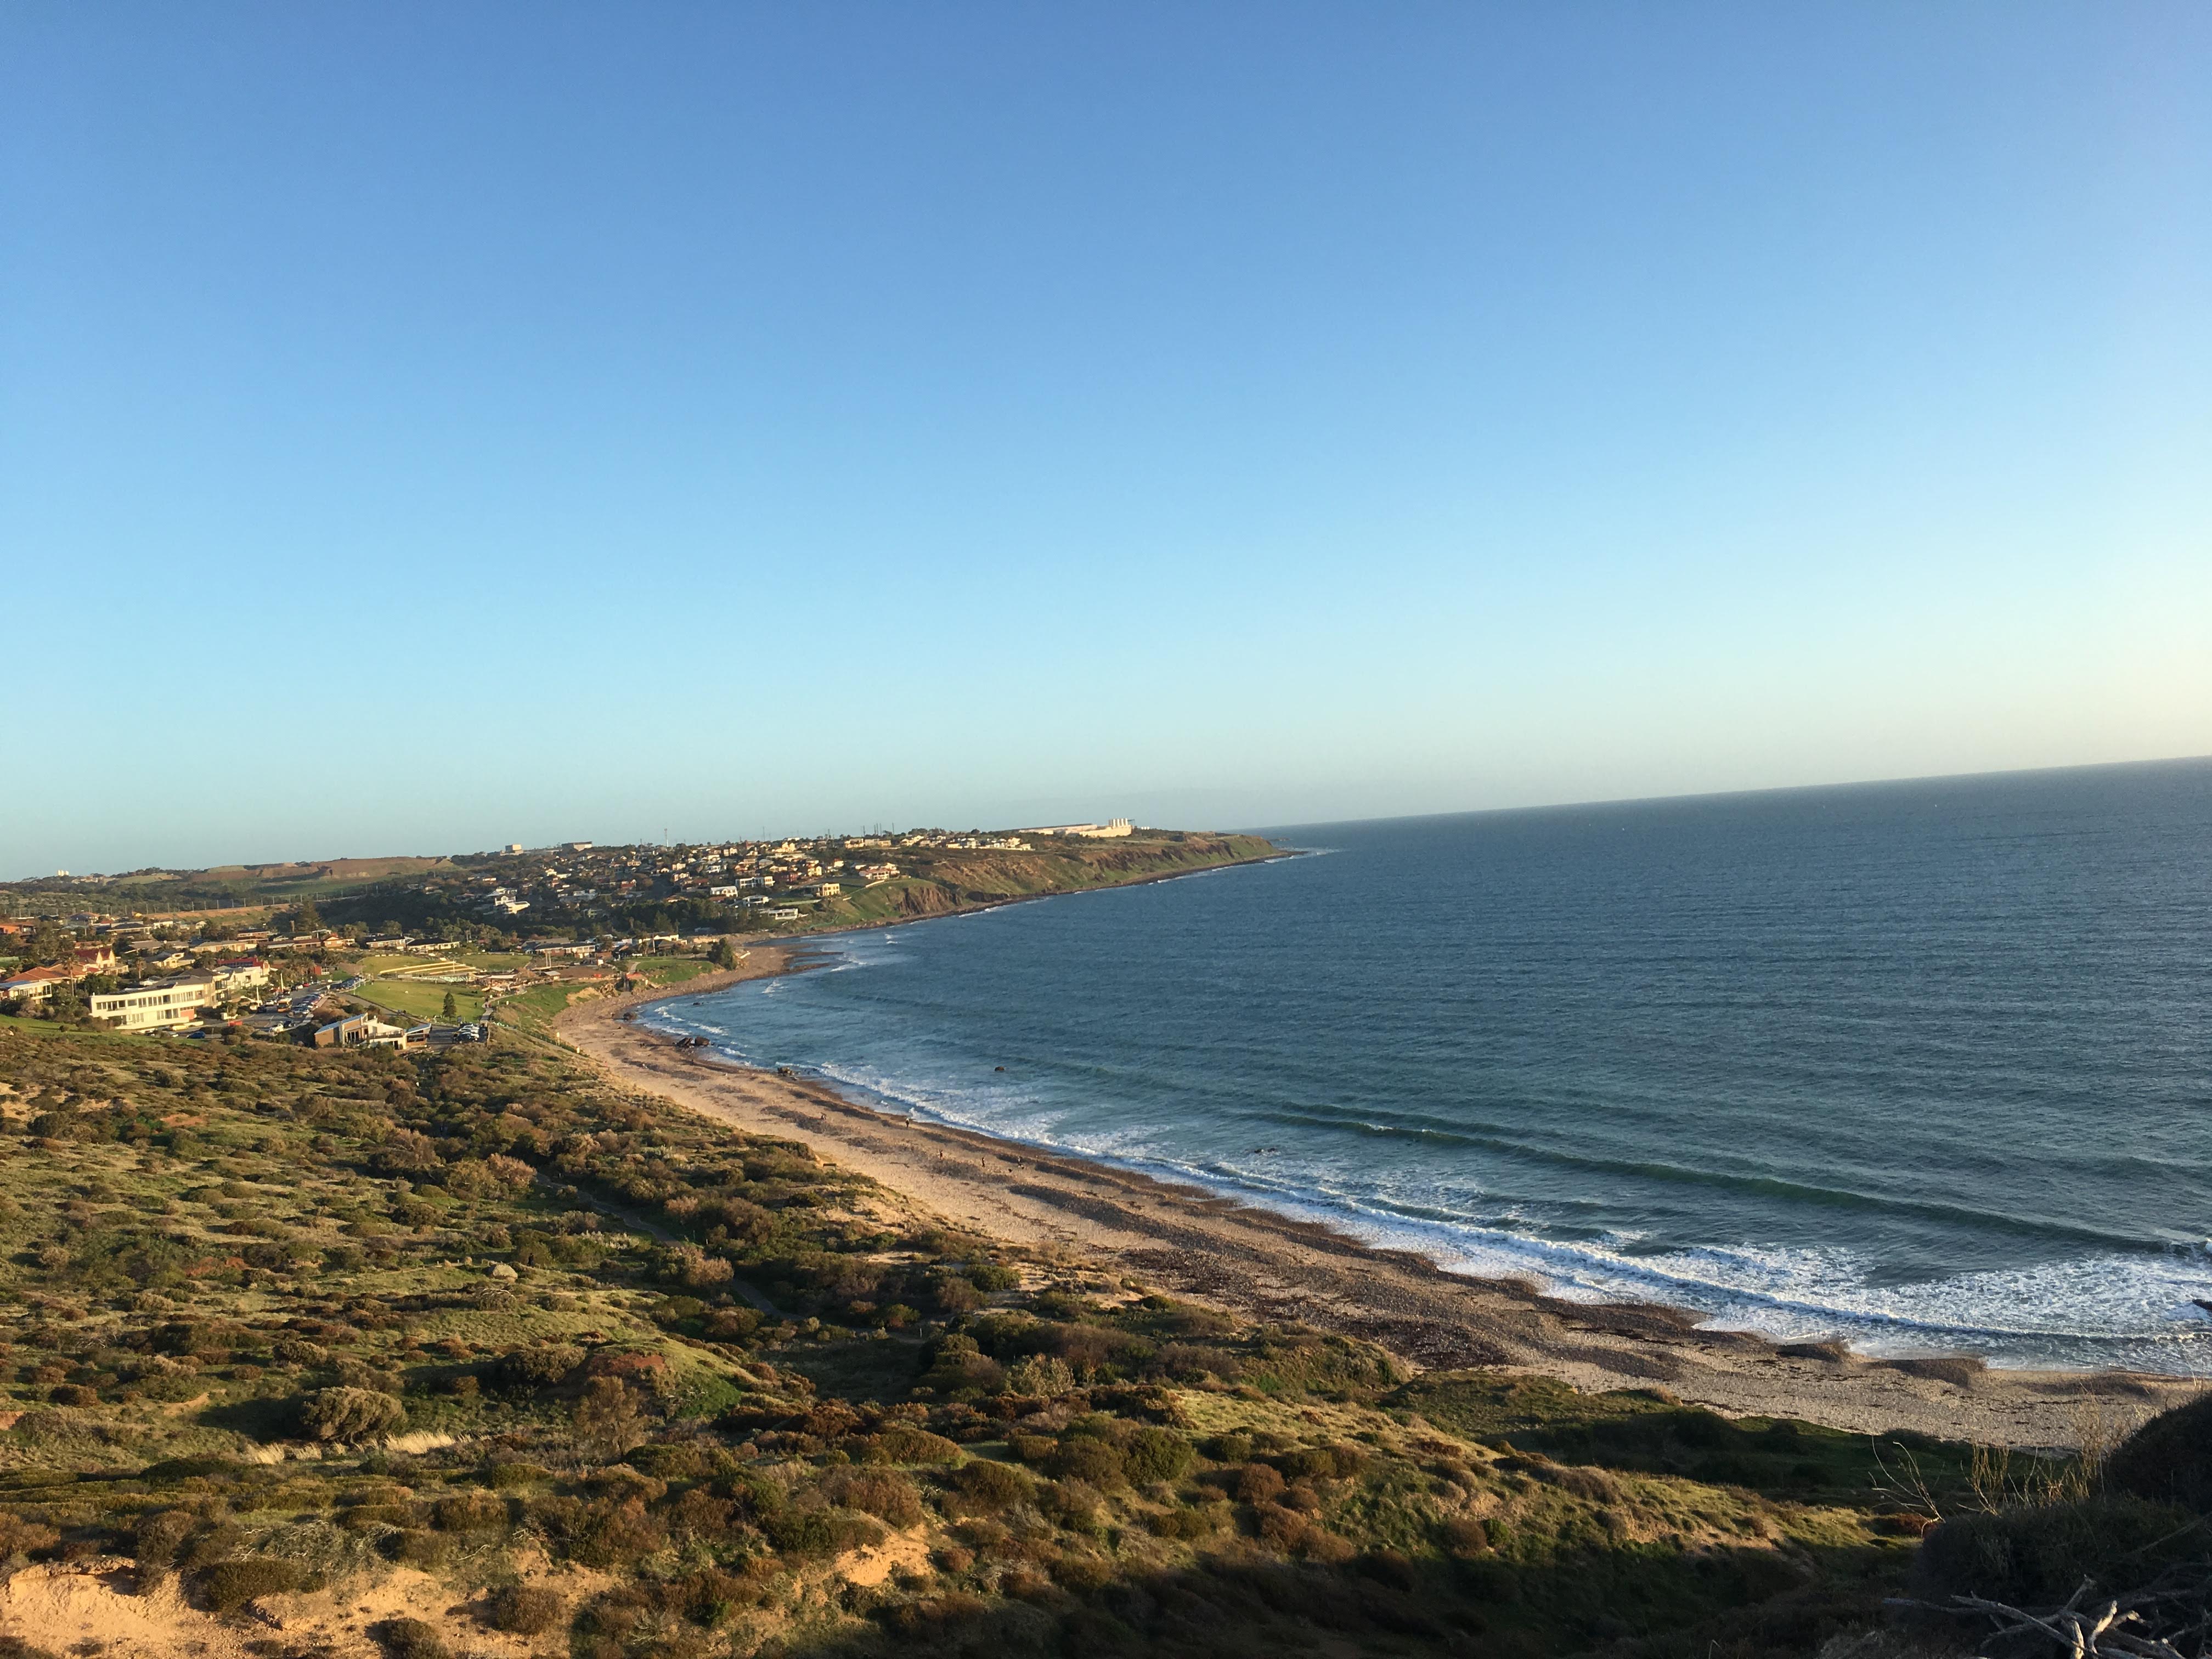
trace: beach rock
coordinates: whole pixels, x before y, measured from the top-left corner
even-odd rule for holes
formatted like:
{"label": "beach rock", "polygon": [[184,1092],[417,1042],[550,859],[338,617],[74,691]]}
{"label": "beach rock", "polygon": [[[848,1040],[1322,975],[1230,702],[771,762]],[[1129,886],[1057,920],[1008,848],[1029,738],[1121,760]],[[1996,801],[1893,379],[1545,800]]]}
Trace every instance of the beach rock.
{"label": "beach rock", "polygon": [[520,1278],[517,1270],[508,1263],[500,1262],[492,1265],[488,1270],[488,1276],[495,1280],[513,1281]]}

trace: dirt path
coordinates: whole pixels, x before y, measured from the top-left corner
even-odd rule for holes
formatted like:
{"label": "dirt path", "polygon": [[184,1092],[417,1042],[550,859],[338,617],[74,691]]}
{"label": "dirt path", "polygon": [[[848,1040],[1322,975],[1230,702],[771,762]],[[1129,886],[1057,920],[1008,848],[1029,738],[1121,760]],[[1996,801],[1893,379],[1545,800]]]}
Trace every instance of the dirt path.
{"label": "dirt path", "polygon": [[787,969],[790,951],[763,948],[732,972],[678,990],[577,1005],[558,1017],[556,1031],[616,1079],[743,1129],[802,1139],[821,1158],[875,1179],[946,1219],[1010,1241],[1054,1249],[1175,1291],[1262,1318],[1291,1319],[1373,1340],[1420,1369],[1494,1364],[1543,1373],[1589,1389],[1662,1386],[1679,1396],[1736,1414],[1784,1414],[1863,1432],[1907,1430],[2022,1448],[2071,1445],[2087,1412],[2122,1427],[2197,1390],[2185,1380],[2126,1375],[1996,1371],[1952,1380],[1901,1364],[1786,1354],[1757,1337],[1697,1329],[1693,1316],[1647,1305],[1595,1306],[1550,1299],[1532,1285],[1446,1273],[1417,1255],[1374,1249],[1332,1231],[1134,1174],[874,1111],[811,1080],[721,1063],[621,1017],[643,1000],[672,1000]]}

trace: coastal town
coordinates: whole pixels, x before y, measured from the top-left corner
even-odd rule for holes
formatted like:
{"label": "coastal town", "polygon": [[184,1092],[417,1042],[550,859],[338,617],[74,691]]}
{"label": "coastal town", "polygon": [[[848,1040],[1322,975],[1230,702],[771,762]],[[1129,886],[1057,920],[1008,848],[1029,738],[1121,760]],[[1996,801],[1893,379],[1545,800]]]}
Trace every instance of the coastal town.
{"label": "coastal town", "polygon": [[1253,855],[1249,839],[1144,830],[1115,819],[992,832],[939,830],[662,846],[578,842],[457,855],[46,878],[0,885],[0,1016],[196,1038],[226,1034],[332,1048],[433,1048],[483,1040],[487,1019],[504,1004],[550,1011],[576,994],[665,982],[732,962],[746,940],[926,917],[975,906]]}

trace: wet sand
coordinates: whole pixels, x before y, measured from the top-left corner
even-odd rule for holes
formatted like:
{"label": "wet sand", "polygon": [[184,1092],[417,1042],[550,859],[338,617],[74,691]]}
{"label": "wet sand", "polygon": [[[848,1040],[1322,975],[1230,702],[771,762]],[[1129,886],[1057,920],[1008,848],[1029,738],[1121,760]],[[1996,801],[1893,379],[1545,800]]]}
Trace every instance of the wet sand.
{"label": "wet sand", "polygon": [[1335,1231],[1138,1174],[875,1111],[814,1080],[734,1065],[621,1018],[644,1002],[680,1000],[744,979],[789,971],[806,953],[799,942],[751,950],[735,972],[707,975],[678,988],[580,1002],[556,1018],[556,1032],[618,1081],[743,1129],[803,1140],[822,1158],[872,1178],[946,1221],[1261,1319],[1291,1320],[1375,1341],[1417,1370],[1491,1366],[1553,1376],[1587,1389],[1656,1387],[1732,1414],[1786,1415],[1862,1432],[1909,1431],[2013,1447],[2070,1447],[2091,1422],[2109,1433],[2200,1391],[2194,1381],[2138,1374],[1984,1370],[1954,1362],[1874,1361],[1782,1349],[1755,1335],[1698,1329],[1697,1316],[1654,1304],[1585,1304],[1547,1297],[1534,1284],[1449,1274],[1413,1253],[1378,1249]]}

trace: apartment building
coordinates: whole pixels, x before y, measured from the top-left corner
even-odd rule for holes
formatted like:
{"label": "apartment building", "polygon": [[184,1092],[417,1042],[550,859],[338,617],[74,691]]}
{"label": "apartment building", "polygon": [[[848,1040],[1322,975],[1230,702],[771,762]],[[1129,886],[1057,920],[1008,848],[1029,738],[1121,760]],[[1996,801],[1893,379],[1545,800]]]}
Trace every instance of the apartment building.
{"label": "apartment building", "polygon": [[194,1024],[201,1008],[210,1006],[215,996],[215,984],[210,978],[194,976],[154,982],[110,994],[94,994],[88,1000],[90,1016],[115,1028],[128,1030],[172,1029]]}

